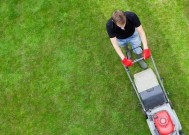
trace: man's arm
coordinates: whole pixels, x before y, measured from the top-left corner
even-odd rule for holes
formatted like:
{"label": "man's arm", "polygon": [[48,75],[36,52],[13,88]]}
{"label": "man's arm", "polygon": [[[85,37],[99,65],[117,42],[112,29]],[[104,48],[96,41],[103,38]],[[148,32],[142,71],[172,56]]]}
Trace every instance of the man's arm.
{"label": "man's arm", "polygon": [[137,30],[141,38],[143,46],[143,49],[148,49],[147,41],[145,33],[142,27],[142,26],[141,24],[138,28],[137,26]]}
{"label": "man's arm", "polygon": [[112,44],[115,50],[119,56],[120,56],[120,57],[122,61],[125,57],[121,49],[118,44],[116,37],[112,38],[110,38]]}
{"label": "man's arm", "polygon": [[138,28],[137,26],[137,30],[141,38],[143,46],[144,51],[143,52],[143,56],[145,60],[148,59],[151,55],[150,49],[148,48],[146,36],[144,31],[142,27],[142,26],[141,24]]}
{"label": "man's arm", "polygon": [[123,64],[127,67],[134,65],[133,64],[132,60],[126,58],[123,53],[121,49],[118,44],[116,37],[112,38],[110,38],[112,44],[115,50],[120,57]]}

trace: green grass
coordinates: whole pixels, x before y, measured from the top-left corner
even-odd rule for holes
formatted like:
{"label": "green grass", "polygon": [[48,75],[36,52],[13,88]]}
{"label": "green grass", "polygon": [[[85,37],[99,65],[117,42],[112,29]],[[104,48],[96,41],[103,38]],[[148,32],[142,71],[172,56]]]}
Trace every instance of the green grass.
{"label": "green grass", "polygon": [[[108,135],[112,134],[127,135],[146,135],[150,134],[147,124],[138,105],[138,100],[133,90],[122,66],[119,58],[111,45],[106,32],[105,25],[111,14],[116,9],[129,10],[137,13],[140,18],[148,39],[148,42],[161,75],[165,79],[164,83],[166,88],[170,93],[169,97],[172,102],[186,134],[189,133],[189,107],[189,82],[189,45],[189,17],[188,0],[177,0],[173,1],[163,0],[143,0],[137,1],[129,0],[113,1],[105,0],[101,1],[97,0],[84,1],[69,0],[71,1],[59,0],[37,0],[5,0],[0,2],[0,89],[0,134],[24,134],[37,134],[52,135],[50,134],[81,135],[89,134],[96,135]],[[138,67],[134,66],[132,71],[139,71]]]}

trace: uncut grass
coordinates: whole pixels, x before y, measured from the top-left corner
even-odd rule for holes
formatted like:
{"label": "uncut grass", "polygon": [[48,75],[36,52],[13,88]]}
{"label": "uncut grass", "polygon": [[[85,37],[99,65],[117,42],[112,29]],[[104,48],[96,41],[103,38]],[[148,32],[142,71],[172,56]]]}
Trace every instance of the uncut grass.
{"label": "uncut grass", "polygon": [[[148,37],[149,44],[161,74],[165,79],[165,85],[170,93],[170,98],[173,102],[177,113],[183,126],[185,132],[188,133],[188,110],[187,106],[188,102],[188,64],[182,64],[187,62],[188,57],[183,58],[176,53],[187,55],[187,45],[188,39],[186,36],[188,32],[187,22],[177,21],[186,18],[183,13],[187,12],[187,7],[181,6],[183,2],[176,3],[172,2],[165,7],[160,3],[153,1],[147,2],[141,1],[136,4],[131,1],[113,1],[113,4],[109,2],[95,1],[12,1],[4,1],[1,5],[1,12],[5,13],[1,17],[1,47],[0,51],[1,57],[1,88],[0,95],[2,100],[0,107],[1,108],[0,117],[1,124],[0,128],[2,134],[106,134],[129,134],[133,135],[138,134],[144,135],[149,134],[149,130],[142,114],[141,110],[138,106],[138,101],[117,55],[111,46],[105,30],[105,24],[112,11],[118,7],[127,10],[135,11],[140,17]],[[177,32],[173,34],[174,27],[177,23],[182,24],[178,28]],[[172,20],[170,16],[173,11],[175,16]],[[140,69],[136,66],[132,70],[137,71]],[[175,13],[174,10],[179,10],[179,14]],[[182,48],[179,47],[180,43],[184,44]],[[171,19],[171,25],[166,25]],[[159,28],[165,27],[164,31]],[[154,47],[157,43],[158,47]],[[172,9],[173,4],[175,8]]]}

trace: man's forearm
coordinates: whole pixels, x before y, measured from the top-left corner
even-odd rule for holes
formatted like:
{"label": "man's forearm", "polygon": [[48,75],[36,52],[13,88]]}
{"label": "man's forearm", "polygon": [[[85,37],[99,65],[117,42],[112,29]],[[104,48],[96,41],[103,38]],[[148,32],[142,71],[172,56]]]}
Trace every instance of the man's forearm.
{"label": "man's forearm", "polygon": [[112,44],[115,50],[122,60],[123,59],[125,58],[125,57],[120,47],[119,46],[116,38],[110,38]]}
{"label": "man's forearm", "polygon": [[144,49],[148,49],[147,40],[146,35],[141,25],[137,28],[137,30],[140,36],[143,46]]}
{"label": "man's forearm", "polygon": [[125,57],[121,49],[118,45],[113,45],[115,50],[116,50],[117,53],[120,57],[122,59]]}
{"label": "man's forearm", "polygon": [[140,36],[142,41],[143,47],[144,49],[148,49],[147,41],[146,37],[145,32],[142,32]]}

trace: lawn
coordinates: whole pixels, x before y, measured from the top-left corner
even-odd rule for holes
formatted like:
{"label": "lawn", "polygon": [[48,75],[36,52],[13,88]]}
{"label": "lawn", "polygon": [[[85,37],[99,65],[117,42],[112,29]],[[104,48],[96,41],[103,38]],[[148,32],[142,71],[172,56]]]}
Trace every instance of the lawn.
{"label": "lawn", "polygon": [[[164,0],[101,0],[53,0],[4,0],[0,2],[0,134],[5,135],[88,135],[151,135],[141,110],[138,106],[138,100],[133,90],[118,56],[114,50],[106,33],[105,24],[115,9],[119,9],[133,11],[139,16],[147,36],[149,46],[153,55],[160,73],[164,80],[165,89],[170,93],[169,97],[172,102],[186,135],[189,134],[189,66],[189,7],[189,0],[176,0],[172,1]],[[141,70],[137,65],[131,68],[132,74]],[[150,66],[150,61],[147,61]]]}

